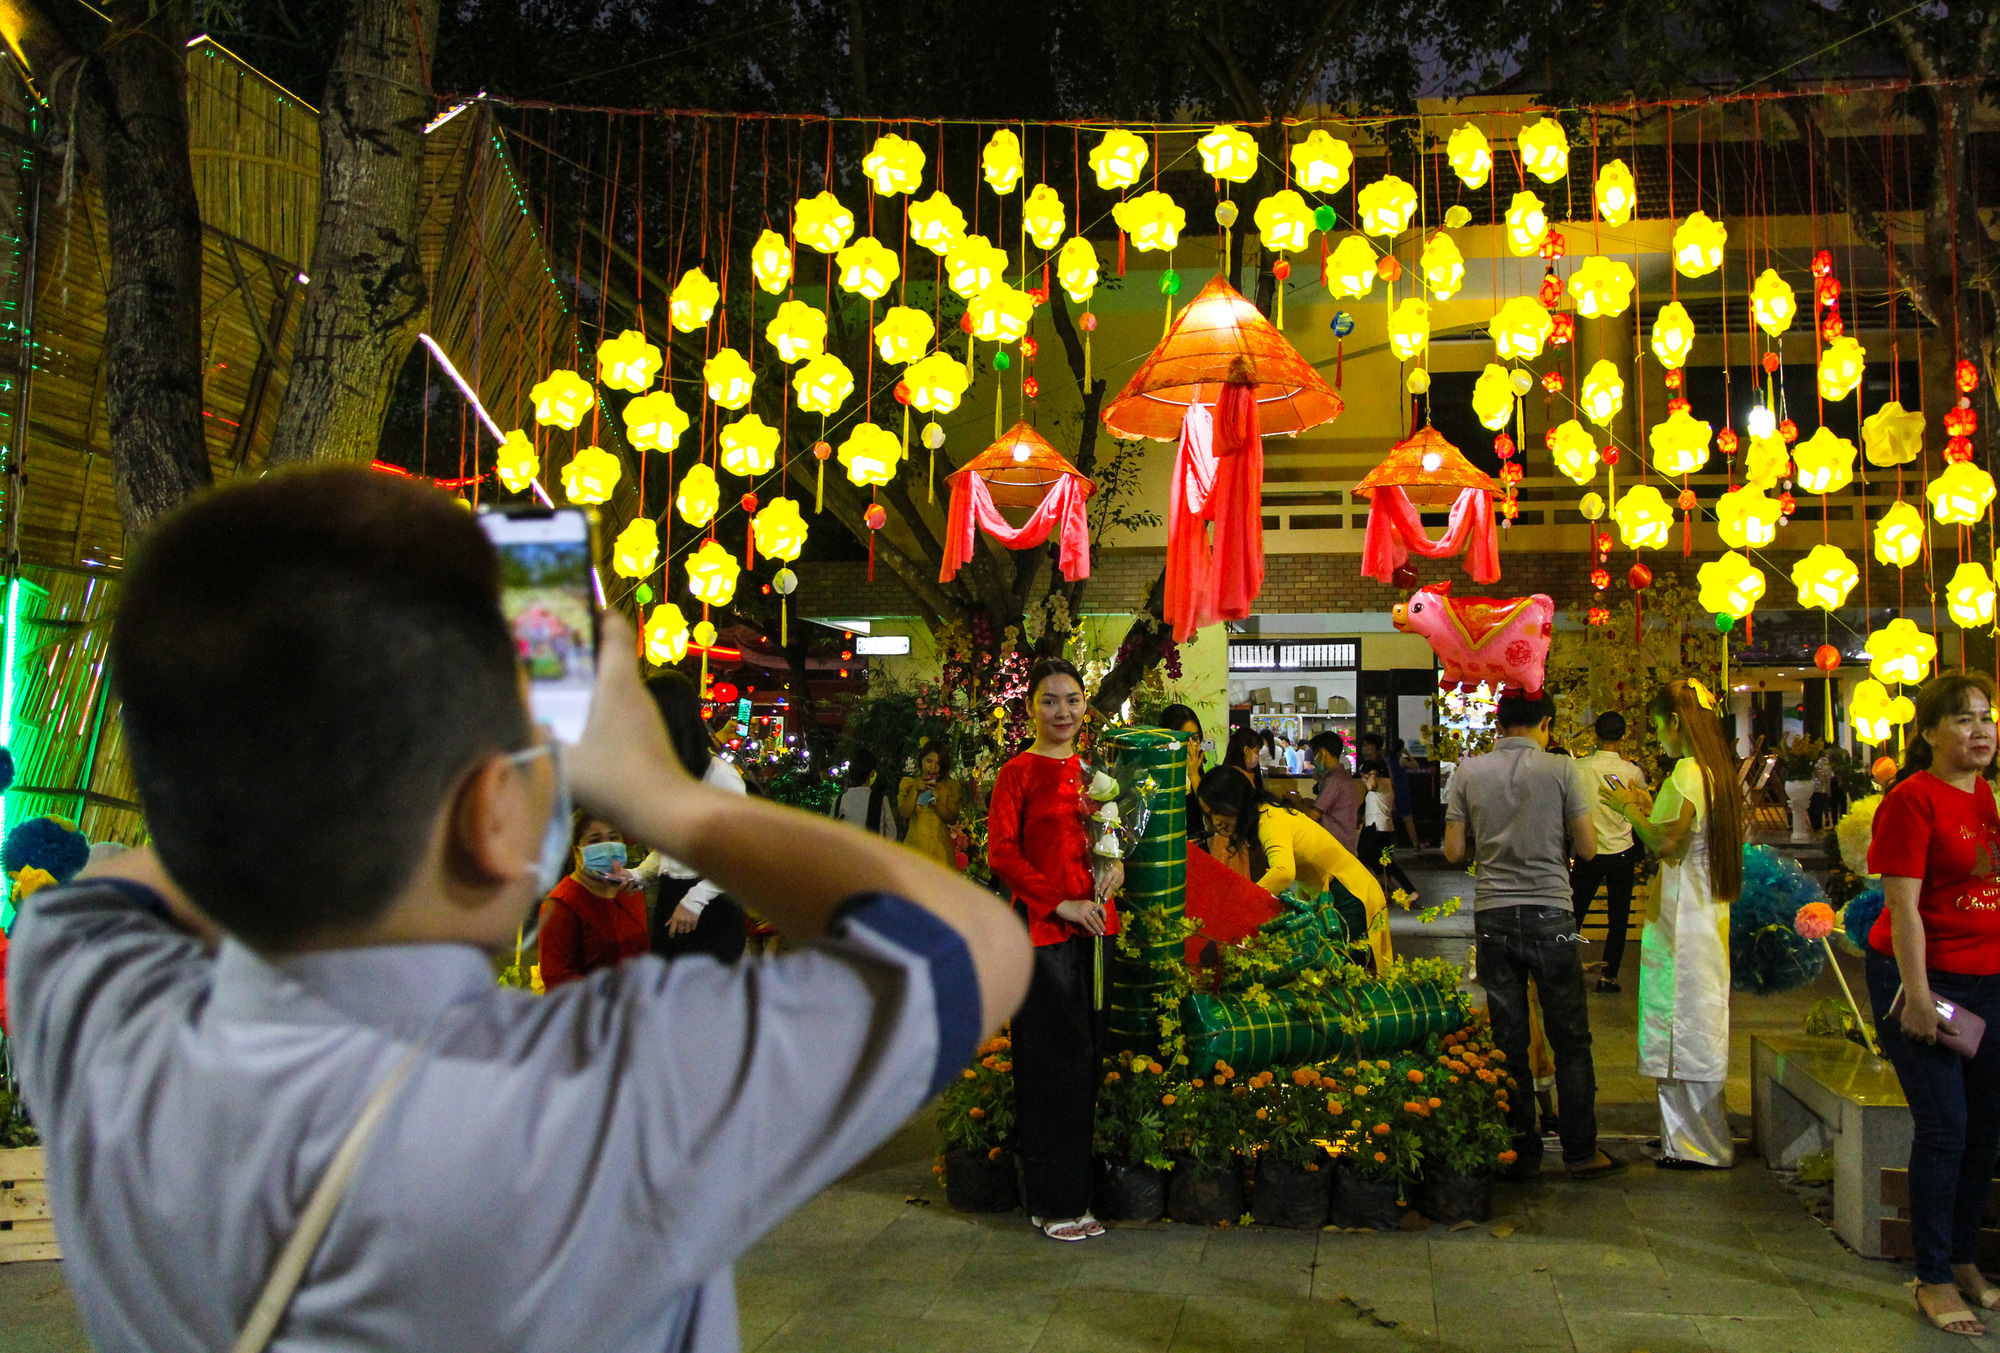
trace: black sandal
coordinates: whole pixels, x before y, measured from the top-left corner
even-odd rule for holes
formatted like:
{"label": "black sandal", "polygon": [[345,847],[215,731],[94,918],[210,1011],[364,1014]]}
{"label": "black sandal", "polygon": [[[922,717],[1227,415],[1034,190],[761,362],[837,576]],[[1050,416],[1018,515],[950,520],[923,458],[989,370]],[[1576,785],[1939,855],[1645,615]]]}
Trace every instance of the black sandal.
{"label": "black sandal", "polygon": [[1614,980],[1607,978],[1600,978],[1595,986],[1595,991],[1600,994],[1616,994],[1622,991],[1620,984]]}

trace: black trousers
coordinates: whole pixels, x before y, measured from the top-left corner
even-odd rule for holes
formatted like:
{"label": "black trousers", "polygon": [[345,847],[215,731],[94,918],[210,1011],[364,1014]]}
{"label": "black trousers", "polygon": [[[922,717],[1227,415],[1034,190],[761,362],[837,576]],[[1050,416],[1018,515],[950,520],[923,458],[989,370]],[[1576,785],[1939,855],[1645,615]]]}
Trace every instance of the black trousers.
{"label": "black trousers", "polygon": [[[1356,857],[1370,872],[1391,881],[1398,887],[1414,893],[1415,887],[1404,871],[1394,862],[1393,851],[1397,838],[1393,830],[1365,826],[1360,829],[1357,842]],[[1385,854],[1390,856],[1386,865],[1383,860]]]}
{"label": "black trousers", "polygon": [[1018,1127],[1018,1148],[1028,1213],[1049,1220],[1072,1219],[1089,1210],[1095,1098],[1105,1023],[1103,1011],[1091,1009],[1096,939],[1077,935],[1061,943],[1037,946],[1029,991],[1011,1026]]}
{"label": "black trousers", "polygon": [[1573,912],[1577,928],[1581,932],[1600,885],[1605,887],[1608,931],[1603,954],[1605,979],[1616,980],[1626,945],[1636,868],[1643,855],[1643,847],[1636,841],[1626,850],[1612,854],[1600,854],[1589,860],[1576,859],[1571,870]]}
{"label": "black trousers", "polygon": [[741,959],[747,946],[746,917],[741,907],[725,894],[714,897],[703,910],[694,929],[679,935],[668,934],[668,922],[681,901],[699,880],[670,878],[663,875],[658,881],[658,892],[650,928],[650,948],[653,953],[670,961],[686,954],[705,953],[728,965]]}
{"label": "black trousers", "polygon": [[1563,1160],[1572,1167],[1588,1163],[1597,1152],[1594,1065],[1579,941],[1571,912],[1558,906],[1523,905],[1492,908],[1476,912],[1478,981],[1485,989],[1495,1042],[1506,1057],[1500,1069],[1517,1081],[1510,1094],[1509,1121],[1519,1159],[1516,1168],[1537,1166],[1544,1155],[1529,1064],[1530,1027],[1527,986],[1530,976],[1535,979],[1546,1039],[1555,1064]]}

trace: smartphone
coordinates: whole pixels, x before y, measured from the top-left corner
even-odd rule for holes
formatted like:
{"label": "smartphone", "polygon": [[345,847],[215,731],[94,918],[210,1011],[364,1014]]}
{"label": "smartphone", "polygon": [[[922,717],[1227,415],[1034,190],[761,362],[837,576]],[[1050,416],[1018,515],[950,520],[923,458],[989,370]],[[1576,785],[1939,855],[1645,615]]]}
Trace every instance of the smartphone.
{"label": "smartphone", "polygon": [[1604,777],[1605,783],[1612,788],[1622,790],[1624,786],[1620,777],[1615,774],[1606,774]]}
{"label": "smartphone", "polygon": [[481,512],[481,523],[500,556],[503,612],[528,679],[531,713],[559,742],[579,742],[590,711],[600,633],[591,524],[583,510],[526,506]]}

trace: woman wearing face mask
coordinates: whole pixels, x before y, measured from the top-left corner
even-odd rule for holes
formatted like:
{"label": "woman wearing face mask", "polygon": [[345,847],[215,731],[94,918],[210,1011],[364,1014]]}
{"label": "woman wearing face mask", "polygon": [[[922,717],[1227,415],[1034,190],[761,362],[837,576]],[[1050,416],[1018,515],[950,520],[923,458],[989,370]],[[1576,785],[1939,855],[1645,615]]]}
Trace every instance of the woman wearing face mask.
{"label": "woman wearing face mask", "polygon": [[1030,747],[1001,768],[992,791],[988,824],[989,865],[1010,889],[1016,909],[1025,915],[1036,955],[1029,992],[1011,1027],[1021,1161],[1030,1220],[1052,1239],[1072,1242],[1103,1234],[1105,1228],[1090,1214],[1092,1132],[1104,1018],[1093,993],[1101,937],[1118,933],[1111,897],[1122,881],[1122,867],[1112,868],[1101,882],[1094,881],[1085,819],[1095,806],[1087,797],[1074,744],[1087,712],[1080,676],[1072,663],[1044,658],[1028,674],[1028,701],[1036,736]]}
{"label": "woman wearing face mask", "polygon": [[1659,906],[1642,931],[1638,1044],[1640,1074],[1655,1077],[1661,1128],[1661,1169],[1729,1169],[1735,1156],[1723,1093],[1728,1075],[1730,994],[1729,915],[1741,887],[1744,831],[1734,760],[1716,715],[1714,696],[1701,684],[1680,679],[1659,690],[1647,707],[1656,736],[1667,755],[1678,758],[1654,803],[1639,786],[1600,787],[1600,801],[1629,820],[1636,838],[1662,862]]}
{"label": "woman wearing face mask", "polygon": [[[1995,759],[1994,686],[1983,673],[1959,672],[1934,678],[1917,693],[1903,769],[1876,812],[1868,867],[1881,875],[1886,902],[1868,937],[1866,975],[1882,1052],[1896,1069],[1914,1124],[1908,1171],[1910,1219],[1920,1312],[1937,1327],[1955,1335],[1980,1336],[1989,1328],[1970,1308],[2000,1310],[2000,1289],[1980,1271],[1978,1253],[2000,1139],[2000,875],[2000,814],[1984,774]],[[1987,1022],[1972,1057],[1965,1057],[1941,1040],[1970,1032],[1937,1009],[1938,1001]]]}
{"label": "woman wearing face mask", "polygon": [[571,837],[572,872],[556,885],[543,903],[539,932],[540,971],[545,989],[551,989],[648,951],[644,889],[626,868],[626,847],[617,828],[579,812],[573,822]]}

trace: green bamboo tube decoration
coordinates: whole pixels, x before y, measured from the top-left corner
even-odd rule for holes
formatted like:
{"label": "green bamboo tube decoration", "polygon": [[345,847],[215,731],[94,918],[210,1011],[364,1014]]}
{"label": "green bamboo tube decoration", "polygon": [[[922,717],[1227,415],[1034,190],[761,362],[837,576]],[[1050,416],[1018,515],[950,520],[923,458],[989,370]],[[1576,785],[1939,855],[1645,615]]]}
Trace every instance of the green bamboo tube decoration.
{"label": "green bamboo tube decoration", "polygon": [[1180,931],[1184,915],[1186,868],[1186,754],[1179,734],[1155,729],[1122,728],[1106,733],[1099,744],[1103,761],[1121,770],[1132,766],[1136,780],[1150,776],[1156,788],[1149,798],[1150,816],[1141,839],[1129,849],[1118,909],[1126,939],[1107,941],[1109,1048],[1157,1053],[1159,1041],[1157,999],[1169,991],[1168,969],[1183,958]]}

